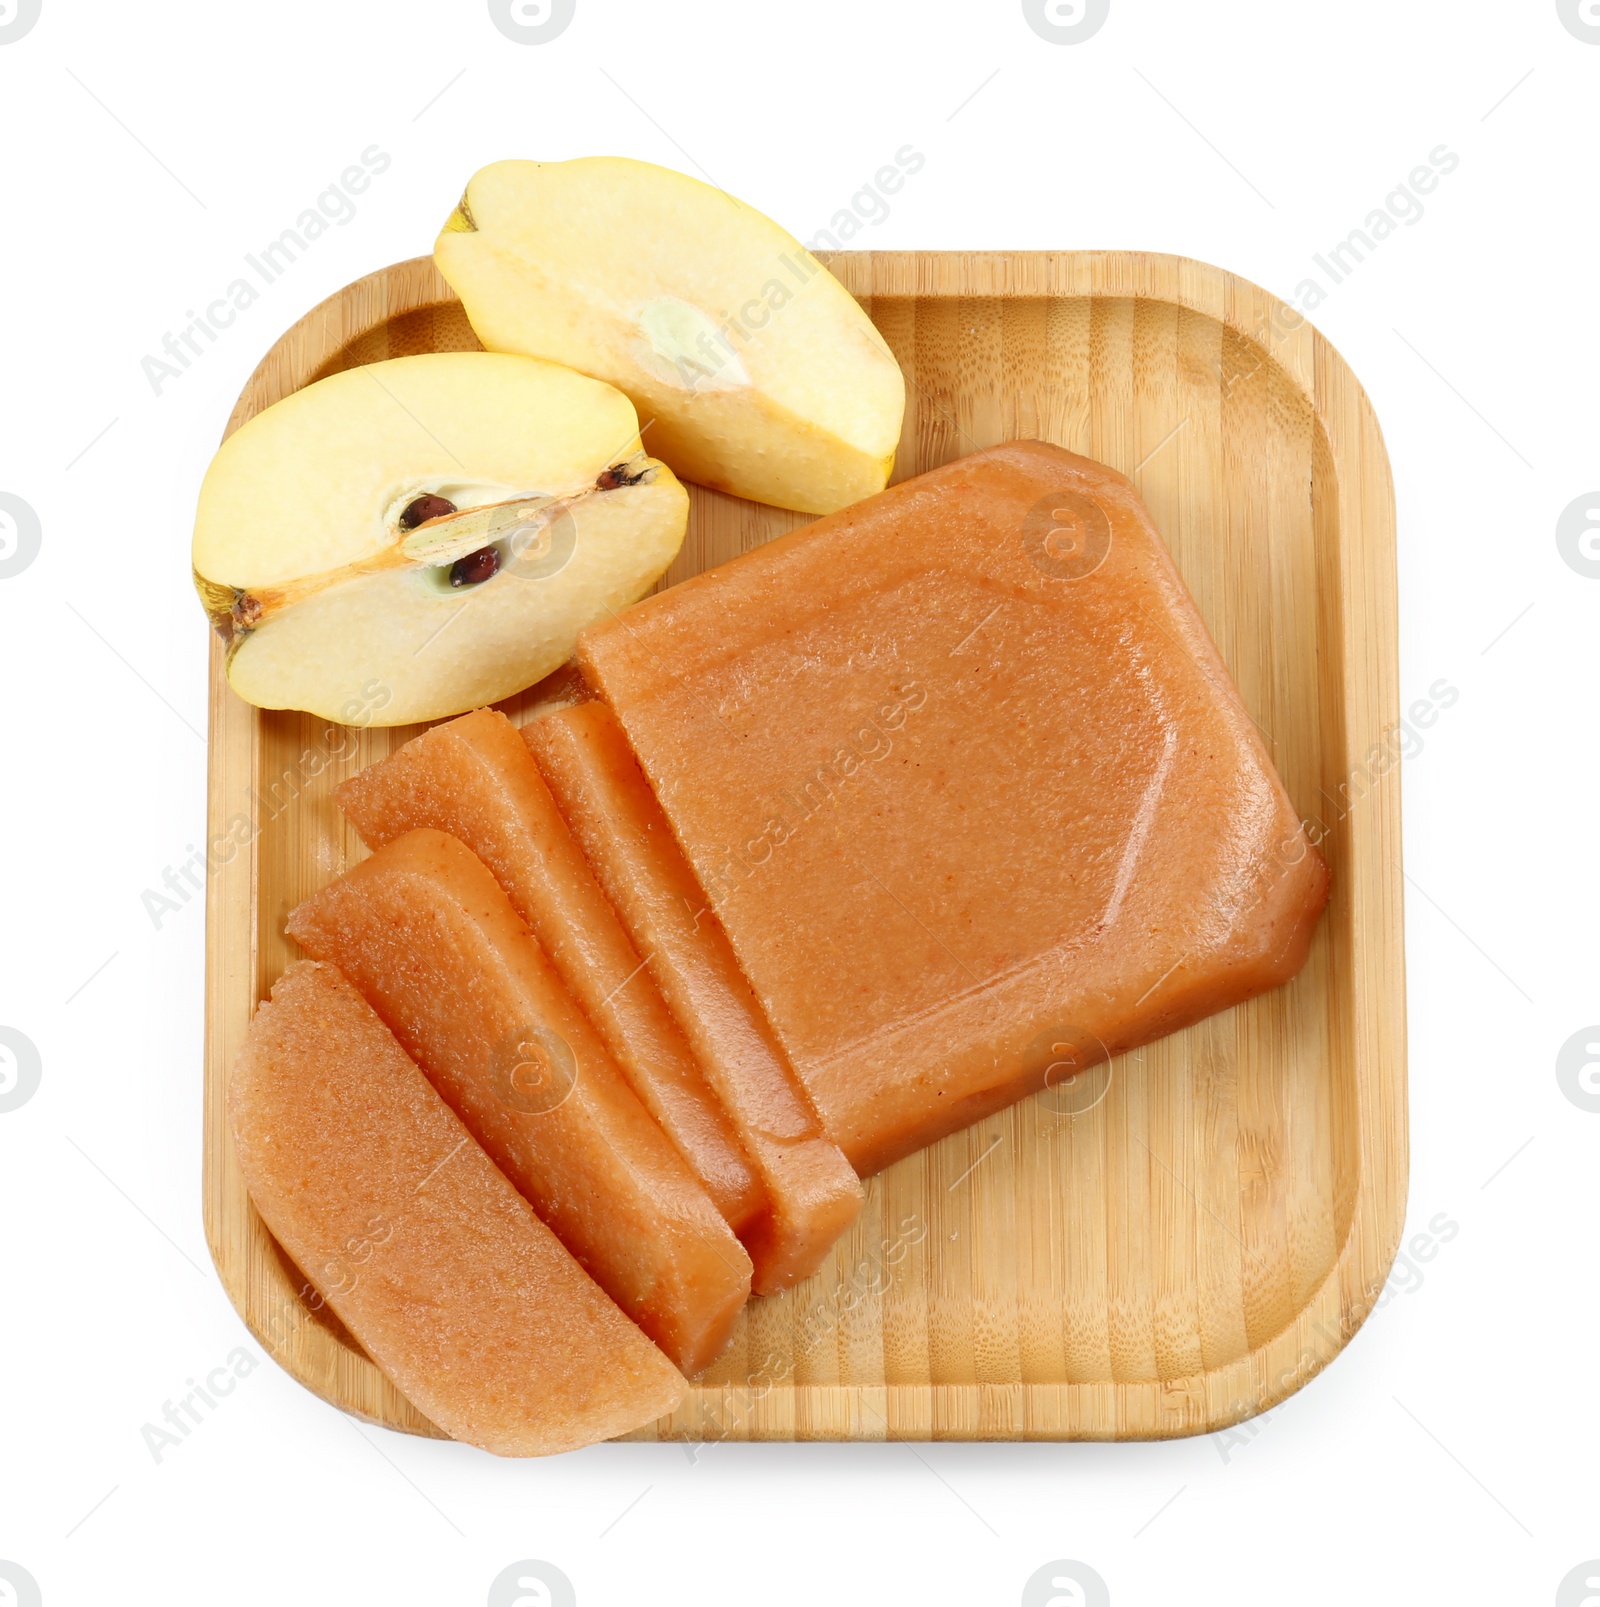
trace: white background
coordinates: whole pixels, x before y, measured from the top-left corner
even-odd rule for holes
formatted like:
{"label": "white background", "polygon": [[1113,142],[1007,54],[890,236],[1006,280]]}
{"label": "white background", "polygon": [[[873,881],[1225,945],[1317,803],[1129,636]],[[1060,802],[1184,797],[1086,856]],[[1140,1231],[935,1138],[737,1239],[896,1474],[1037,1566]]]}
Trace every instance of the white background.
{"label": "white background", "polygon": [[[0,487],[38,512],[41,554],[0,586],[0,1019],[39,1047],[40,1090],[0,1122],[0,1555],[31,1572],[48,1607],[85,1602],[480,1604],[507,1563],[546,1558],[572,1579],[579,1602],[1018,1602],[1030,1574],[1057,1557],[1091,1564],[1119,1607],[1142,1603],[1553,1602],[1568,1571],[1600,1553],[1597,1243],[1600,1118],[1563,1096],[1554,1071],[1560,1045],[1600,1015],[1594,936],[1598,581],[1563,562],[1554,534],[1563,507],[1600,485],[1596,445],[1600,48],[1565,29],[1553,0],[1446,3],[1118,0],[1097,36],[1068,46],[1038,38],[1016,2],[801,0],[762,5],[583,0],[561,37],[533,47],[503,38],[480,1],[137,5],[46,0],[37,27],[0,48]],[[159,1466],[140,1427],[248,1339],[211,1270],[199,1218],[203,913],[198,900],[154,927],[140,899],[202,839],[207,633],[188,578],[195,490],[236,395],[259,356],[302,311],[373,267],[425,252],[471,171],[496,157],[623,153],[706,174],[808,239],[908,142],[927,159],[858,247],[1155,248],[1221,264],[1292,299],[1315,265],[1442,144],[1460,165],[1312,314],[1365,382],[1387,436],[1399,499],[1404,703],[1443,676],[1460,692],[1404,768],[1412,1151],[1409,1239],[1441,1214],[1459,1230],[1409,1271],[1341,1359],[1251,1432],[1158,1445],[719,1446],[693,1463],[680,1446],[612,1446],[524,1465],[353,1425],[265,1361]],[[158,397],[140,363],[374,143],[393,157],[348,224],[332,229]]]}

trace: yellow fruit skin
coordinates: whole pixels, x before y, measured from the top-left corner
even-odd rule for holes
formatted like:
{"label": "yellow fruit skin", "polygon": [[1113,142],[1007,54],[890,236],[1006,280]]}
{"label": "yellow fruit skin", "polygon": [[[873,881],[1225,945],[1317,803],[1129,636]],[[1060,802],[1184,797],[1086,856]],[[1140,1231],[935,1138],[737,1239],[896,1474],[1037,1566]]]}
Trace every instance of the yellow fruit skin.
{"label": "yellow fruit skin", "polygon": [[856,302],[796,240],[760,213],[696,179],[645,163],[601,156],[562,163],[498,162],[478,172],[435,243],[435,263],[460,296],[475,331],[488,349],[544,357],[604,380],[629,395],[646,424],[648,448],[686,479],[760,502],[814,514],[833,512],[883,488],[890,476],[904,412],[904,380],[889,348]]}

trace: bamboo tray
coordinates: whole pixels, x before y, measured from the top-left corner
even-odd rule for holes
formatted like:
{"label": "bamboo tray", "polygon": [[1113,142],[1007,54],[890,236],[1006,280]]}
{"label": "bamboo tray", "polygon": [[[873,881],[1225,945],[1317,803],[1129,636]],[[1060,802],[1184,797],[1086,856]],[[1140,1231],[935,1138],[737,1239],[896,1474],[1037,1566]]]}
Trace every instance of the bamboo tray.
{"label": "bamboo tray", "polygon": [[[785,1296],[751,1303],[728,1355],[644,1439],[1122,1439],[1208,1433],[1272,1406],[1326,1366],[1368,1314],[1385,1280],[1403,1224],[1407,1161],[1399,794],[1385,747],[1398,714],[1393,490],[1380,430],[1362,387],[1329,343],[1272,296],[1226,272],[1184,259],[1133,253],[839,253],[829,264],[885,333],[910,382],[898,478],[1012,437],[1044,437],[1129,473],[1139,487],[1333,871],[1333,896],[1305,971],[1289,986],[1113,1063],[1103,1098],[1073,1115],[1047,1092],[873,1177],[861,1219],[817,1276]],[[287,910],[363,852],[330,799],[335,782],[397,747],[419,729],[363,730],[248,707],[227,689],[215,640],[210,669],[209,840],[249,843],[215,848],[208,895],[204,1209],[209,1245],[229,1296],[261,1343],[309,1390],[368,1421],[436,1436],[331,1317],[300,1300],[301,1281],[250,1207],[225,1131],[224,1080],[256,1003],[295,956],[281,929]],[[249,381],[228,428],[320,375],[398,354],[477,347],[458,302],[427,258],[372,274],[322,303],[280,339]],[[688,536],[668,584],[723,561],[806,520],[695,488]],[[532,693],[502,706],[524,719]]]}

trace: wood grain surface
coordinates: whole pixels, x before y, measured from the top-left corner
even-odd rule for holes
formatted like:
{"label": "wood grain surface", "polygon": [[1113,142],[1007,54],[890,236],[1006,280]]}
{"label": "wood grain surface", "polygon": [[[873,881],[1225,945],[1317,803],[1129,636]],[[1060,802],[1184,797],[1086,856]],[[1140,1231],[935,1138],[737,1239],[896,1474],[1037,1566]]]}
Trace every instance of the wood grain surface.
{"label": "wood grain surface", "polygon": [[[1074,1115],[1045,1095],[998,1114],[869,1180],[865,1212],[818,1275],[784,1296],[751,1302],[730,1351],[644,1439],[1122,1439],[1210,1432],[1272,1406],[1329,1363],[1364,1319],[1381,1291],[1403,1227],[1407,1165],[1399,772],[1387,749],[1398,717],[1393,486],[1377,421],[1359,383],[1325,338],[1262,289],[1188,259],[1133,253],[1048,253],[843,253],[826,260],[879,326],[907,373],[908,403],[897,480],[1009,438],[1043,437],[1125,471],[1141,490],[1333,875],[1333,896],[1305,970],[1291,985],[1112,1063],[1103,1099]],[[288,909],[364,853],[331,800],[336,781],[393,750],[421,728],[362,729],[248,707],[226,687],[220,643],[211,655],[208,931],[204,1209],[209,1245],[229,1296],[268,1352],[313,1392],[371,1422],[436,1435],[326,1312],[318,1314],[248,1201],[225,1128],[225,1078],[256,1004],[297,953],[281,932]],[[321,375],[390,356],[478,345],[453,294],[426,257],[371,274],[314,309],[277,343],[246,386],[229,428]],[[807,519],[695,488],[687,540],[664,585],[726,560]],[[501,706],[525,718],[532,693]]]}

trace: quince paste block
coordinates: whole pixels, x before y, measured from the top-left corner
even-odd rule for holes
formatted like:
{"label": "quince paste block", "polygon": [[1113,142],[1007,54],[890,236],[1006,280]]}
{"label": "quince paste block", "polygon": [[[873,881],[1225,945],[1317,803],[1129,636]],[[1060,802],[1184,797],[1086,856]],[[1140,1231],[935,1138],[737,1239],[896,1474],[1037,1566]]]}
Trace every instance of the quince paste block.
{"label": "quince paste block", "polygon": [[1301,967],[1327,893],[1327,867],[1308,840],[1256,730],[1139,496],[1121,474],[1043,442],[1017,442],[986,450],[913,479],[648,600],[579,636],[578,663],[613,711],[772,1025],[830,1132],[859,1171],[867,1173],[1044,1085],[1063,1038],[1118,1054],[1285,982]]}
{"label": "quince paste block", "polygon": [[522,732],[606,894],[617,910],[735,1125],[765,1188],[770,1210],[740,1233],[754,1264],[754,1292],[771,1293],[810,1275],[859,1213],[864,1198],[860,1182],[838,1147],[826,1134],[741,972],[722,932],[607,707],[592,701],[535,719]]}
{"label": "quince paste block", "polygon": [[416,828],[433,828],[452,834],[475,853],[491,871],[600,1036],[625,1078],[736,1231],[763,1210],[766,1199],[725,1114],[563,820],[525,743],[503,713],[481,708],[423,734],[336,788],[335,799],[369,848],[375,849]]}
{"label": "quince paste block", "polygon": [[435,830],[416,830],[398,838],[295,908],[285,929],[312,957],[334,964],[362,993],[470,1131],[594,1279],[686,1374],[700,1371],[724,1348],[750,1289],[750,1260],[706,1193],[623,1079],[598,1036],[485,866],[457,839]]}
{"label": "quince paste block", "polygon": [[454,1437],[502,1456],[534,1456],[571,1449],[635,1429],[674,1409],[686,1388],[680,1375],[568,1253],[478,1145],[356,990],[331,966],[302,962],[285,973],[256,1013],[230,1079],[228,1103],[237,1159],[255,1205],[275,1237],[384,1373],[411,1402]]}

